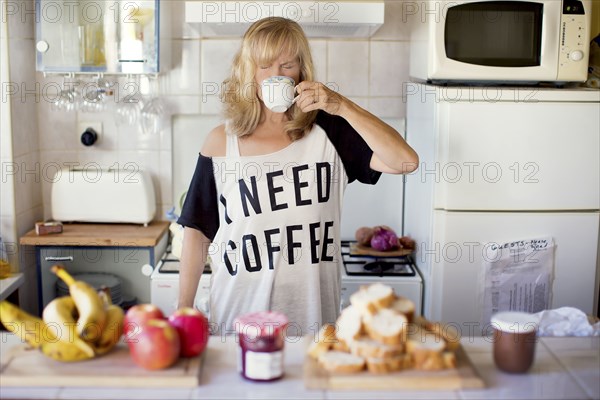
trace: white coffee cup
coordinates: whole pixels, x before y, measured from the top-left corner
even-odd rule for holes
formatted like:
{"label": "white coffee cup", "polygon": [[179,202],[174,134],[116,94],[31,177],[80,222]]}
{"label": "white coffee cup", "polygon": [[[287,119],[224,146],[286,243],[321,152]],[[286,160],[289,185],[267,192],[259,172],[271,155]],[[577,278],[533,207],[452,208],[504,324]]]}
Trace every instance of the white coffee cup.
{"label": "white coffee cup", "polygon": [[261,87],[262,99],[265,105],[272,111],[278,113],[283,113],[293,104],[295,83],[292,78],[284,76],[273,76],[261,81]]}

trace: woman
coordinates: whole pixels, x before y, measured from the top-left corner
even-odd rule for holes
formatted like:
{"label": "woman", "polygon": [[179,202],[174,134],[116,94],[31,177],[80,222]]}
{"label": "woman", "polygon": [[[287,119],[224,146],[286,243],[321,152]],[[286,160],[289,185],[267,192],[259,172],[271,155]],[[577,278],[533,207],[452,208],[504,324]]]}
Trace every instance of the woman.
{"label": "woman", "polygon": [[[185,226],[181,262],[179,307],[192,306],[207,254],[213,262],[210,308],[213,332],[233,332],[233,319],[246,312],[269,310],[284,312],[290,320],[290,334],[307,334],[316,330],[324,323],[334,323],[339,312],[341,258],[339,226],[344,188],[355,180],[374,185],[382,172],[400,174],[415,171],[419,157],[396,130],[346,98],[313,80],[313,64],[307,39],[298,23],[282,18],[268,18],[255,22],[244,35],[241,47],[234,59],[230,76],[224,83],[222,96],[226,123],[211,131],[200,152],[198,163],[178,222]],[[276,113],[268,109],[262,101],[260,83],[271,76],[290,76],[296,83],[296,103],[283,113]]]}

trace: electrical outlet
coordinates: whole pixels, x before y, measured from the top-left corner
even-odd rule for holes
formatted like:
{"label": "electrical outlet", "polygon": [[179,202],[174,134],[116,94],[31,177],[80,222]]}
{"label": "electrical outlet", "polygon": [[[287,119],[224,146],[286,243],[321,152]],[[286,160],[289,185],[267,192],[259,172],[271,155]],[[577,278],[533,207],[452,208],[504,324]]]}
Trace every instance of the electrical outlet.
{"label": "electrical outlet", "polygon": [[80,137],[86,130],[86,129],[90,128],[94,129],[98,136],[98,141],[100,141],[102,136],[102,122],[98,121],[91,122],[87,122],[83,121],[85,122],[79,122],[78,125],[78,137]]}

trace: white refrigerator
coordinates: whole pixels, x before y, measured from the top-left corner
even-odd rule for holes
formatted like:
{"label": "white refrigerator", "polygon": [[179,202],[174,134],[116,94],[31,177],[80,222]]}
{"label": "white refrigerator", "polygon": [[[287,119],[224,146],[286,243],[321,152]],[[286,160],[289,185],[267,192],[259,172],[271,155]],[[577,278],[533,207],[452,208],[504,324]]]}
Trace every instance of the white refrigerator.
{"label": "white refrigerator", "polygon": [[482,334],[482,270],[487,244],[551,237],[555,244],[551,303],[548,308],[571,306],[593,315],[598,312],[599,264],[598,260],[600,213],[600,91],[584,89],[557,89],[490,87],[447,87],[412,83],[407,85],[407,140],[420,155],[419,169],[405,178],[403,234],[413,237],[417,241],[416,263],[424,277],[424,313],[427,318],[453,323],[465,334]]}

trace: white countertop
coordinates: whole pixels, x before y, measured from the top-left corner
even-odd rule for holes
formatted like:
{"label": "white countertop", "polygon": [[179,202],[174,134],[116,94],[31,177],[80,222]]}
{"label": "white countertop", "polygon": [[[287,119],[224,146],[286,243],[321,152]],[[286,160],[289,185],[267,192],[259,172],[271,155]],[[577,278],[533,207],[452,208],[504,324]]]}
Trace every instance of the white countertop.
{"label": "white countertop", "polygon": [[[493,363],[490,338],[462,338],[462,344],[479,374],[486,384],[486,388],[481,390],[431,391],[406,391],[380,392],[308,390],[304,388],[302,367],[306,345],[305,338],[296,343],[285,343],[285,375],[283,379],[269,383],[255,383],[244,380],[237,371],[237,345],[233,337],[210,337],[199,386],[192,389],[149,389],[44,387],[40,388],[22,387],[2,387],[0,374],[0,398],[93,399],[254,399],[408,399],[600,399],[600,337],[584,338],[541,338],[538,343],[534,364],[528,374],[514,375],[503,373],[497,370]],[[9,347],[20,342],[15,336],[2,331],[0,347],[0,357],[4,356]]]}

